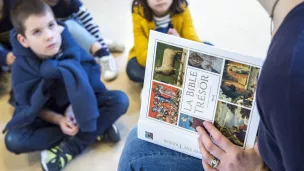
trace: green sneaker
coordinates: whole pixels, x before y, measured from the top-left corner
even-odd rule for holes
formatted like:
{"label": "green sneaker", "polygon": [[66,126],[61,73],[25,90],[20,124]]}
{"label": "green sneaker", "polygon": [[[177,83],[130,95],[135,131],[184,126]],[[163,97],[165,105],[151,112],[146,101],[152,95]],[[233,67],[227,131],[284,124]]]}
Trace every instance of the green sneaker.
{"label": "green sneaker", "polygon": [[97,137],[96,141],[99,142],[112,142],[116,143],[116,142],[120,141],[121,137],[120,139],[120,134],[117,127],[115,127],[117,126],[113,124],[104,134]]}
{"label": "green sneaker", "polygon": [[43,170],[44,171],[59,171],[64,168],[67,164],[69,162],[73,159],[72,155],[68,154],[68,153],[63,151],[59,146],[57,146],[48,150],[45,150],[41,152],[41,163]]}

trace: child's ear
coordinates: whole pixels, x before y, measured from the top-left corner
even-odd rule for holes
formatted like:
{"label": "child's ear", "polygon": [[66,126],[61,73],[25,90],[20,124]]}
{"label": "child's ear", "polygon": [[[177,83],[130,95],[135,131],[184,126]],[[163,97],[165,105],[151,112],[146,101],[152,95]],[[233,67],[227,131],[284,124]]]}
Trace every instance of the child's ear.
{"label": "child's ear", "polygon": [[26,37],[21,34],[18,34],[17,37],[17,39],[22,46],[26,48],[29,48],[29,44],[26,38],[24,38]]}

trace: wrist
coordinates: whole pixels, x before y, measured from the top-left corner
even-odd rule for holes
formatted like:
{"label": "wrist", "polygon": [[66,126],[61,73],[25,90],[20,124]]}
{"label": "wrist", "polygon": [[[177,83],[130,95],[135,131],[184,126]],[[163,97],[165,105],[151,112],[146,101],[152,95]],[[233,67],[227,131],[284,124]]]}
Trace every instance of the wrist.
{"label": "wrist", "polygon": [[60,125],[61,121],[65,118],[64,116],[59,114],[55,114],[54,117],[54,122],[56,125]]}

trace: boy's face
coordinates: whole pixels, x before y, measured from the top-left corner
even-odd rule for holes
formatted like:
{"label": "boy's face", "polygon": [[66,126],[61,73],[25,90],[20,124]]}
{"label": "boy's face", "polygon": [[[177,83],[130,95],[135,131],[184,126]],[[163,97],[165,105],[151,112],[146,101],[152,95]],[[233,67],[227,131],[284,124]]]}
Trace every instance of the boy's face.
{"label": "boy's face", "polygon": [[20,34],[17,35],[18,40],[25,48],[29,48],[41,59],[45,59],[50,58],[57,54],[59,52],[62,41],[61,34],[61,29],[58,25],[54,18],[53,14],[49,11],[48,10],[45,14],[41,15],[32,15],[27,18],[24,22],[24,36]]}

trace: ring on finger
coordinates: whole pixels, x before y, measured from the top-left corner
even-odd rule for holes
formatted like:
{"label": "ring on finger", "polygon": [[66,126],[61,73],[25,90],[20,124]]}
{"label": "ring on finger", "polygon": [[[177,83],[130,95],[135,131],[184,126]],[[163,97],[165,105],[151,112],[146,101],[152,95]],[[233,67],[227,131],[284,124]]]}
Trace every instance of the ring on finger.
{"label": "ring on finger", "polygon": [[210,161],[210,164],[213,169],[214,168],[215,168],[219,165],[220,161],[220,160],[215,157]]}

